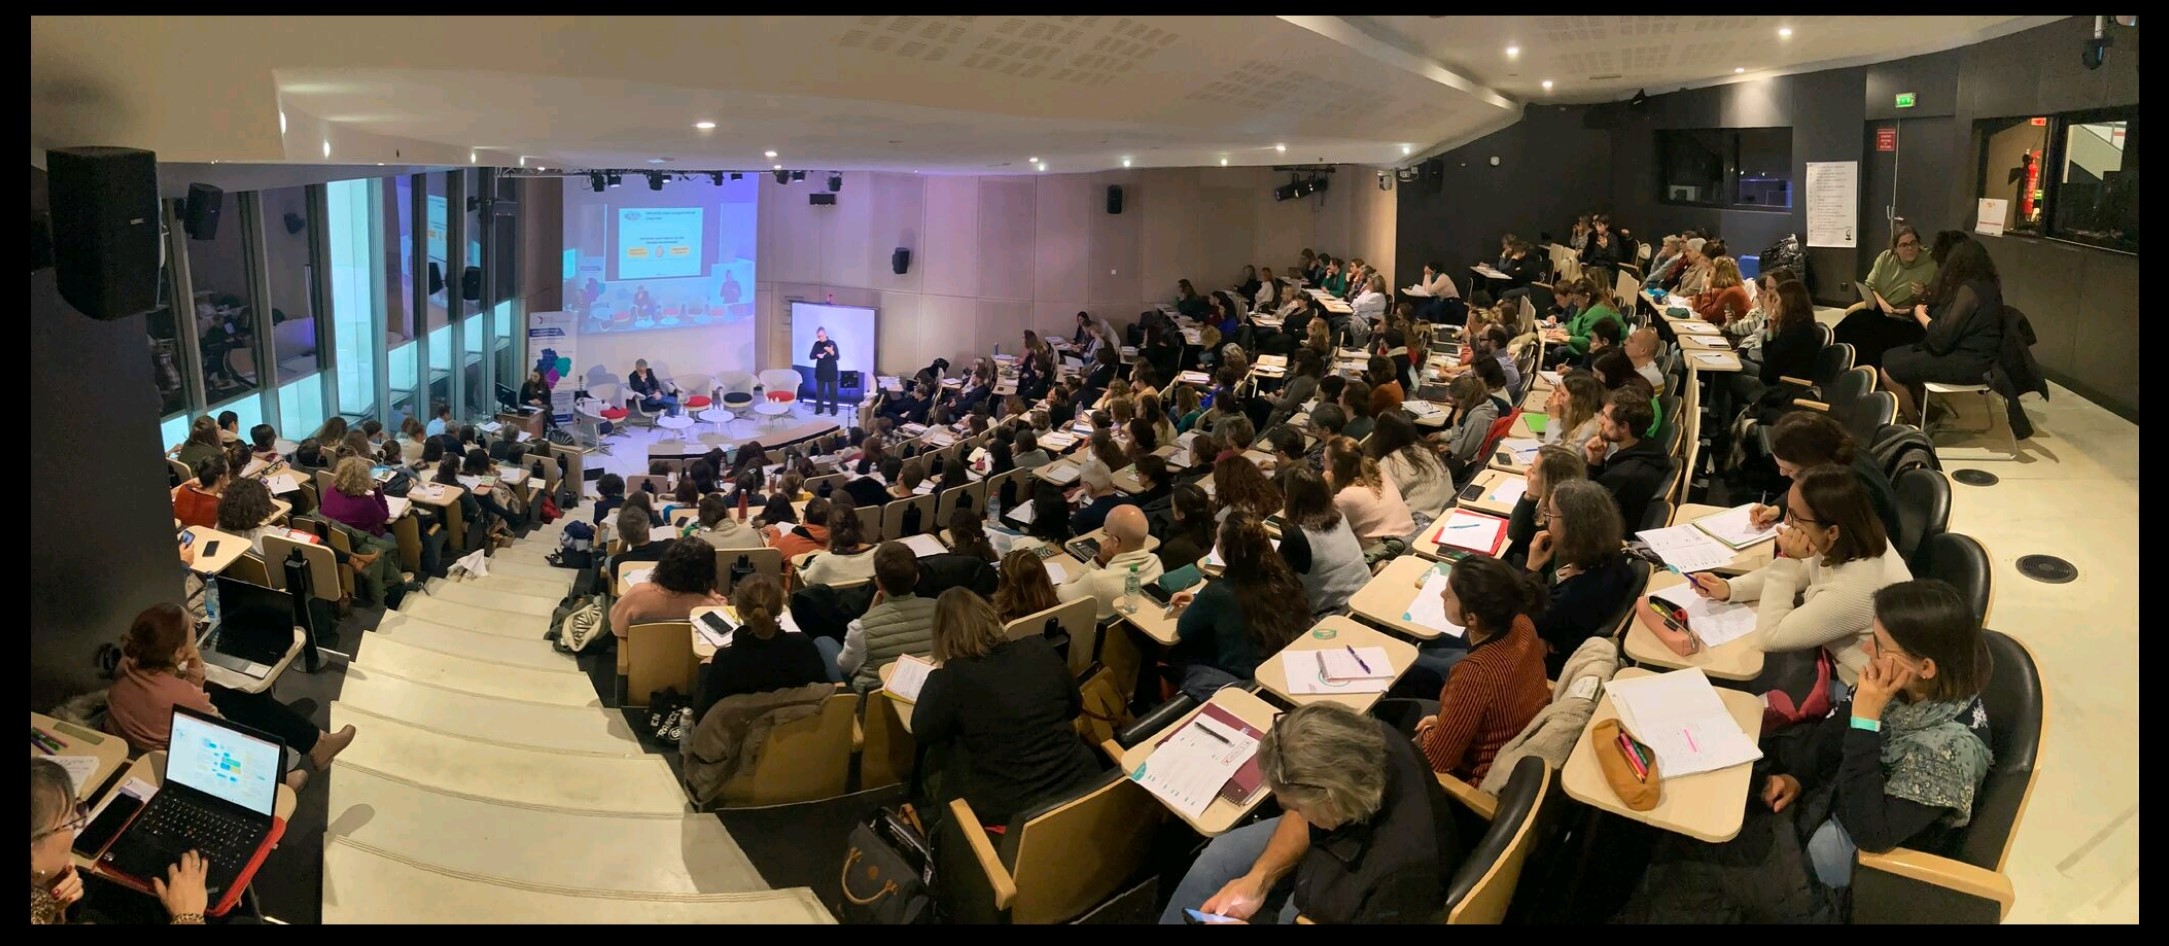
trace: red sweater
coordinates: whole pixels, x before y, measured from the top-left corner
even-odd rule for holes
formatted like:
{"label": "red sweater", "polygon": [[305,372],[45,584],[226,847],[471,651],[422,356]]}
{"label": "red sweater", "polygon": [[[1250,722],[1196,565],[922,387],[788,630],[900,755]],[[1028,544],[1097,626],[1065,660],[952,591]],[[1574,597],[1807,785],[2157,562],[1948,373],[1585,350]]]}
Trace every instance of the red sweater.
{"label": "red sweater", "polygon": [[172,494],[174,517],[185,525],[206,528],[216,528],[219,496],[201,490],[191,482],[176,488]]}
{"label": "red sweater", "polygon": [[1473,785],[1481,782],[1502,746],[1519,734],[1552,697],[1546,678],[1544,645],[1528,616],[1517,616],[1508,633],[1479,642],[1450,672],[1440,696],[1437,721],[1420,746],[1433,770],[1450,774]]}
{"label": "red sweater", "polygon": [[[1706,321],[1722,327],[1731,319],[1745,317],[1752,305],[1743,286],[1733,286],[1722,289],[1712,289],[1696,296],[1693,301],[1696,314]],[[1726,313],[1729,308],[1729,320]]]}

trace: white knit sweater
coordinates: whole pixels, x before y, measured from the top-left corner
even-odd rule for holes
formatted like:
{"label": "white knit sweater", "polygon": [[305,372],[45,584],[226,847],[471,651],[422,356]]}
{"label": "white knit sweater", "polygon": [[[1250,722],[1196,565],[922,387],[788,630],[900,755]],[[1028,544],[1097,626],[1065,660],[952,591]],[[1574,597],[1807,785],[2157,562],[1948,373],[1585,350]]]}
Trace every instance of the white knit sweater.
{"label": "white knit sweater", "polygon": [[1906,581],[1912,577],[1901,555],[1887,543],[1883,555],[1830,567],[1818,557],[1807,561],[1779,558],[1760,570],[1730,580],[1730,601],[1758,602],[1755,641],[1762,652],[1793,652],[1820,646],[1826,648],[1837,665],[1839,675],[1848,686],[1854,685],[1868,660],[1867,645],[1872,634],[1874,592],[1888,585]]}

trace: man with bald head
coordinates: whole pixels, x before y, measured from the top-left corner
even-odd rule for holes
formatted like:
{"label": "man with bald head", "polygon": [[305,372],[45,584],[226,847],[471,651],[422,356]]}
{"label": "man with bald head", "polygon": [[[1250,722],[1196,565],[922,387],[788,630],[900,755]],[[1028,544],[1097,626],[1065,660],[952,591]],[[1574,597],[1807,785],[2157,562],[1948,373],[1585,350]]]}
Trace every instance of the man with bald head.
{"label": "man with bald head", "polygon": [[1655,328],[1646,326],[1631,333],[1624,345],[1624,351],[1638,374],[1650,382],[1654,391],[1666,391],[1665,380],[1661,370],[1654,363],[1659,344],[1658,334]]}
{"label": "man with bald head", "polygon": [[1116,506],[1107,515],[1099,551],[1092,564],[1097,567],[1082,570],[1056,590],[1061,601],[1067,602],[1089,597],[1097,600],[1097,617],[1103,620],[1114,617],[1131,570],[1135,568],[1141,584],[1158,581],[1164,570],[1150,546],[1147,518],[1138,506],[1125,504]]}

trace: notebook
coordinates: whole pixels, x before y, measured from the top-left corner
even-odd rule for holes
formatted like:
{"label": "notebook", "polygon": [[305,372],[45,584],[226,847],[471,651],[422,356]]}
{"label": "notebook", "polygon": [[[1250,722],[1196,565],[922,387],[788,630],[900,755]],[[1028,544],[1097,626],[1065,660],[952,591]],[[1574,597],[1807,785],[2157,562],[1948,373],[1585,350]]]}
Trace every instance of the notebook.
{"label": "notebook", "polygon": [[897,540],[913,551],[916,556],[923,557],[945,553],[950,550],[935,536],[924,534],[920,534]]}
{"label": "notebook", "polygon": [[1756,529],[1751,522],[1752,504],[1743,504],[1719,513],[1708,515],[1692,521],[1693,526],[1735,551],[1774,538],[1776,531],[1775,524],[1765,529]]}
{"label": "notebook", "polygon": [[1430,541],[1442,548],[1457,548],[1494,556],[1505,540],[1507,521],[1499,517],[1478,514],[1454,508],[1431,532]]}
{"label": "notebook", "polygon": [[933,663],[913,655],[907,654],[898,657],[894,663],[895,668],[882,688],[899,701],[915,703],[930,673],[936,668]]}
{"label": "notebook", "polygon": [[[1217,704],[1207,703],[1191,722],[1162,738],[1154,746],[1164,746],[1178,734],[1196,725],[1198,719],[1208,719],[1222,729],[1221,735],[1235,735],[1249,738],[1253,743],[1252,752],[1233,767],[1232,773],[1219,789],[1218,796],[1238,805],[1244,804],[1263,787],[1262,771],[1254,753],[1255,742],[1262,741],[1263,731],[1252,726]],[[1147,767],[1152,763],[1148,757]]]}
{"label": "notebook", "polygon": [[1636,739],[1656,752],[1660,777],[1668,779],[1712,771],[1758,760],[1763,753],[1733,718],[1700,667],[1613,681],[1605,686],[1623,727]]}

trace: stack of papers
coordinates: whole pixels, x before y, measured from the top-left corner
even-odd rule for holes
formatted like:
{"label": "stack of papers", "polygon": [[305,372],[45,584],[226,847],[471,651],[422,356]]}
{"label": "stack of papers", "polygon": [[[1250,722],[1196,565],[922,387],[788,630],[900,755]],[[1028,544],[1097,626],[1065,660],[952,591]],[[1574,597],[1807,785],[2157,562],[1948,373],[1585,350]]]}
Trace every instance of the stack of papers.
{"label": "stack of papers", "polygon": [[624,574],[624,584],[628,589],[632,586],[648,582],[654,569],[639,569]]}
{"label": "stack of papers", "polygon": [[[1224,568],[1226,564],[1216,546],[1208,554],[1204,561],[1206,565],[1217,568]],[[1281,544],[1281,540],[1277,538],[1268,538],[1272,547],[1276,552]]]}
{"label": "stack of papers", "polygon": [[275,495],[281,495],[298,491],[299,485],[294,476],[289,472],[281,472],[265,477],[263,481],[266,487]]}
{"label": "stack of papers", "polygon": [[1732,549],[1737,550],[1774,538],[1776,531],[1775,524],[1765,529],[1756,529],[1751,522],[1751,504],[1746,504],[1694,520],[1691,524]]}
{"label": "stack of papers", "polygon": [[1077,443],[1079,439],[1076,435],[1066,431],[1052,431],[1038,436],[1037,441],[1042,448],[1054,452],[1065,450]]}
{"label": "stack of papers", "polygon": [[1353,648],[1342,647],[1310,650],[1285,650],[1280,654],[1291,695],[1327,695],[1385,692],[1393,682],[1393,669],[1384,649],[1380,647]]}
{"label": "stack of papers", "polygon": [[1544,442],[1533,438],[1503,438],[1499,443],[1500,449],[1510,453],[1516,465],[1531,465]]}
{"label": "stack of papers", "polygon": [[922,557],[946,553],[950,550],[936,537],[931,535],[922,534],[911,536],[898,541],[912,550],[917,556]]}
{"label": "stack of papers", "polygon": [[1005,517],[1010,518],[1024,525],[1030,525],[1034,519],[1033,500],[1027,500],[1004,513]]}
{"label": "stack of papers", "polygon": [[1076,463],[1058,463],[1039,468],[1035,475],[1042,479],[1060,486],[1065,486],[1076,481],[1081,474],[1081,469]]}
{"label": "stack of papers", "polygon": [[1211,377],[1202,371],[1185,371],[1178,374],[1177,381],[1181,383],[1204,386],[1211,384]]}
{"label": "stack of papers", "polygon": [[1437,546],[1459,548],[1484,554],[1494,554],[1503,540],[1507,523],[1504,519],[1455,509],[1435,528],[1430,539]]}
{"label": "stack of papers", "polygon": [[1410,603],[1402,618],[1405,622],[1457,638],[1465,637],[1465,628],[1450,621],[1445,614],[1443,604],[1443,594],[1449,575],[1434,570],[1425,580]]}
{"label": "stack of papers", "polygon": [[404,517],[411,507],[411,503],[407,498],[386,496],[385,499],[387,504],[389,517],[394,520]]}
{"label": "stack of papers", "polygon": [[478,476],[471,476],[462,474],[457,476],[457,480],[461,485],[470,490],[476,490],[481,484],[481,478]]}
{"label": "stack of papers", "polygon": [[1633,737],[1656,752],[1660,777],[1671,778],[1707,772],[1761,759],[1763,753],[1734,720],[1699,667],[1650,676],[1613,680],[1607,687],[1621,723]]}
{"label": "stack of papers", "polygon": [[1706,571],[1729,564],[1735,556],[1734,552],[1691,524],[1638,532],[1635,536],[1641,540],[1666,563],[1684,572]]}
{"label": "stack of papers", "polygon": [[908,654],[898,657],[894,664],[895,668],[883,688],[894,697],[905,702],[915,702],[935,665],[924,659]]}
{"label": "stack of papers", "polygon": [[1757,610],[1752,605],[1707,599],[1690,593],[1690,598],[1675,601],[1686,615],[1688,627],[1706,647],[1714,647],[1731,642],[1752,633],[1756,628]]}
{"label": "stack of papers", "polygon": [[1511,476],[1501,483],[1488,495],[1487,501],[1498,505],[1509,506],[1517,504],[1523,497],[1526,491],[1526,479],[1518,476]]}
{"label": "stack of papers", "polygon": [[1068,579],[1062,556],[1050,556],[1042,558],[1041,563],[1047,572],[1051,583],[1058,586],[1066,583]]}
{"label": "stack of papers", "polygon": [[1201,713],[1155,749],[1142,765],[1130,773],[1130,778],[1176,811],[1194,819],[1202,815],[1232,777],[1257,752],[1258,740]]}
{"label": "stack of papers", "polygon": [[1537,373],[1539,379],[1549,386],[1557,387],[1561,381],[1561,376],[1559,372],[1550,370],[1539,370]]}

